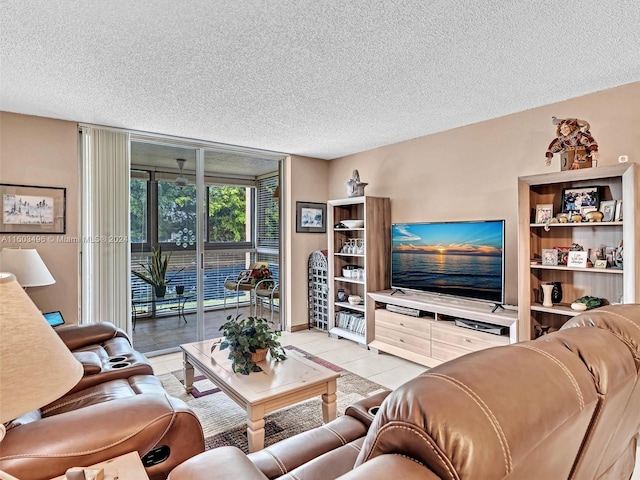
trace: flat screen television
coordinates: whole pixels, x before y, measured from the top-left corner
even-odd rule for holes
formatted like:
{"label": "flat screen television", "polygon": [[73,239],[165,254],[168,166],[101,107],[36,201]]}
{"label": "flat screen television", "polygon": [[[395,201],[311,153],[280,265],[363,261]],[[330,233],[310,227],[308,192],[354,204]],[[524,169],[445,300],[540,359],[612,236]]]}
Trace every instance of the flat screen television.
{"label": "flat screen television", "polygon": [[392,223],[391,282],[392,289],[424,292],[447,295],[494,303],[498,305],[504,303],[504,220],[493,220],[489,221],[468,221],[421,223]]}

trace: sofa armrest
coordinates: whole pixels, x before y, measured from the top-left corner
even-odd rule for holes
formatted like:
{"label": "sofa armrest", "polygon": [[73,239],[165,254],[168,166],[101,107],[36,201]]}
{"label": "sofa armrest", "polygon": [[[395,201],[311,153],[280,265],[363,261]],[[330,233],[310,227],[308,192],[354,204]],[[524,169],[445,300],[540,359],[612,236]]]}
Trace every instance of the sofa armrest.
{"label": "sofa armrest", "polygon": [[170,455],[163,463],[146,468],[150,478],[157,478],[163,471],[165,476],[174,467],[204,450],[204,441],[199,421],[182,401],[168,396],[156,394],[141,394],[108,401],[44,418],[9,430],[2,442],[0,453],[0,469],[18,478],[41,480],[64,474],[67,469],[72,467],[92,465],[136,450],[142,456],[158,446],[165,445],[170,446]]}
{"label": "sofa armrest", "polygon": [[409,479],[418,478],[422,480],[440,480],[440,477],[423,465],[414,460],[401,455],[385,454],[374,458],[357,467],[357,468],[339,477],[338,480],[387,480],[391,478],[404,478]]}
{"label": "sofa armrest", "polygon": [[125,331],[108,322],[102,322],[90,324],[63,326],[55,329],[56,332],[71,351],[89,345],[100,344],[114,337],[124,337],[131,343],[129,338]]}
{"label": "sofa armrest", "polygon": [[392,392],[389,389],[375,394],[371,395],[348,406],[344,414],[355,418],[363,423],[368,429],[373,421],[375,413],[371,410],[375,407],[380,407],[385,398]]}
{"label": "sofa armrest", "polygon": [[235,447],[228,446],[217,448],[207,451],[188,460],[171,471],[167,480],[194,480],[198,479],[225,480],[265,480],[267,478],[248,458],[241,450]]}

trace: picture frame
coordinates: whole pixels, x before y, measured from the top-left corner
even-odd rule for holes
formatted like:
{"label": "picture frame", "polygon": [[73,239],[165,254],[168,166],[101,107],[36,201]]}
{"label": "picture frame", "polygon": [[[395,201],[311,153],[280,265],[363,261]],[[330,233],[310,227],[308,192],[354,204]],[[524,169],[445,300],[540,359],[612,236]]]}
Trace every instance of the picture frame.
{"label": "picture frame", "polygon": [[0,233],[33,234],[66,234],[66,188],[12,184],[0,183]]}
{"label": "picture frame", "polygon": [[553,204],[536,204],[536,209],[535,224],[544,224],[548,222],[553,216]]}
{"label": "picture frame", "polygon": [[555,249],[542,249],[542,265],[547,266],[558,266],[558,251]]}
{"label": "picture frame", "polygon": [[567,267],[572,267],[583,268],[587,266],[588,252],[586,251],[570,251],[568,254]]}
{"label": "picture frame", "polygon": [[557,264],[560,265],[567,265],[568,252],[572,249],[571,248],[570,246],[556,246],[552,247],[557,251]]}
{"label": "picture frame", "polygon": [[605,259],[599,259],[594,262],[594,268],[601,269],[606,269],[607,267],[607,260]]}
{"label": "picture frame", "polygon": [[614,221],[615,214],[616,208],[616,200],[609,200],[605,201],[601,201],[600,204],[599,211],[603,212],[603,217],[602,222],[610,222]]}
{"label": "picture frame", "polygon": [[580,212],[583,207],[592,207],[599,208],[601,186],[586,186],[584,187],[570,187],[562,189],[562,212]]}
{"label": "picture frame", "polygon": [[326,233],[327,204],[323,203],[305,202],[298,201],[296,204],[296,233]]}
{"label": "picture frame", "polygon": [[615,212],[614,221],[623,221],[623,200],[617,200],[616,205]]}

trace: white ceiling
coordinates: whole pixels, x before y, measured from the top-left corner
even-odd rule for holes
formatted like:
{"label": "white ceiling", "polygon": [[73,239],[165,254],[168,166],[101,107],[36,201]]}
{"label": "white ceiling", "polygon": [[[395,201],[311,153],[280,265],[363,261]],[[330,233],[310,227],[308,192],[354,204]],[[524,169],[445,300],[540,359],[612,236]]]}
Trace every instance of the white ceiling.
{"label": "white ceiling", "polygon": [[211,0],[174,1],[2,0],[0,11],[0,110],[22,113],[330,159],[508,114],[640,80],[640,3],[636,0],[491,0]]}

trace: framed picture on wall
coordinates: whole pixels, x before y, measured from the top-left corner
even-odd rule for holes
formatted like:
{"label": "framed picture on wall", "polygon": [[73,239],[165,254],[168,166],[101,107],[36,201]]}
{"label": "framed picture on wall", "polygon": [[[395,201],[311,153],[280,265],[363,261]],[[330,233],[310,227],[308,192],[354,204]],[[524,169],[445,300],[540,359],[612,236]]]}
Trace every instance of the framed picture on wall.
{"label": "framed picture on wall", "polygon": [[323,203],[301,202],[296,202],[296,233],[326,233],[326,216],[327,206]]}
{"label": "framed picture on wall", "polygon": [[21,185],[11,184],[0,184],[0,233],[41,234],[64,234],[66,230],[66,188]]}

